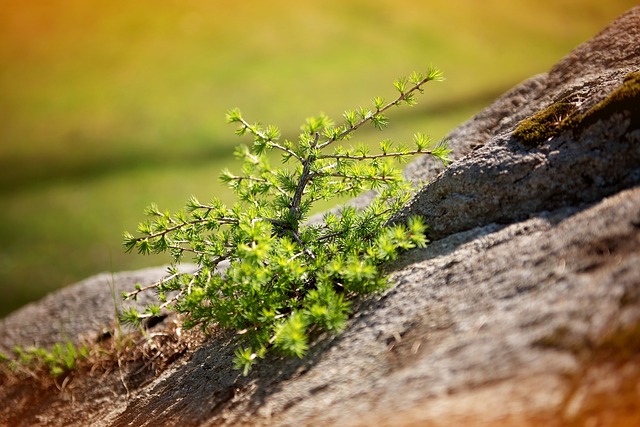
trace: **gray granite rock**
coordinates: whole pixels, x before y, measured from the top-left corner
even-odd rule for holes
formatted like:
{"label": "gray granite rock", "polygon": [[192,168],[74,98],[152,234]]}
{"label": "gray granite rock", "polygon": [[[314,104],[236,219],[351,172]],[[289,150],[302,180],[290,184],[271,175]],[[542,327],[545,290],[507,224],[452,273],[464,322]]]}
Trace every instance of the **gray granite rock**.
{"label": "gray granite rock", "polygon": [[[233,370],[233,337],[213,336],[199,349],[127,396],[115,384],[122,379],[107,374],[100,383],[78,380],[72,390],[40,398],[37,406],[28,406],[28,396],[15,389],[0,390],[0,399],[24,402],[0,410],[0,423],[19,420],[24,425],[154,426],[159,425],[369,426],[530,425],[640,425],[640,402],[637,385],[640,381],[640,172],[639,90],[625,102],[597,107],[623,85],[625,76],[640,70],[640,7],[635,7],[565,58],[548,73],[534,77],[515,88],[449,135],[457,160],[444,172],[421,159],[408,166],[406,174],[416,181],[430,180],[396,220],[415,214],[425,215],[432,227],[430,247],[408,252],[389,269],[394,287],[383,295],[359,302],[345,332],[337,337],[321,336],[304,360],[280,358],[270,354],[246,379]],[[0,345],[5,349],[16,343],[50,344],[63,336],[76,339],[99,332],[113,311],[108,276],[98,276],[52,295],[9,316],[0,323]],[[561,101],[570,102],[575,112],[585,118],[536,143],[525,143],[513,134],[519,123]],[[158,279],[161,269],[114,275],[113,282],[117,288]]]}

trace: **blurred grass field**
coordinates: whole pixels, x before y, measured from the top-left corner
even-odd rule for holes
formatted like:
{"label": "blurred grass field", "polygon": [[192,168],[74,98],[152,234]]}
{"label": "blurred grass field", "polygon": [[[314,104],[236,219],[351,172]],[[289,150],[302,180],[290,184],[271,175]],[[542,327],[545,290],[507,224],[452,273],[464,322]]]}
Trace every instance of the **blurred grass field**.
{"label": "blurred grass field", "polygon": [[288,0],[225,2],[208,0],[120,1],[46,0],[0,1],[0,259],[0,316],[57,288],[102,271],[116,271],[166,263],[168,258],[124,254],[121,248],[122,231],[134,231],[145,207],[152,202],[172,211],[179,209],[192,193],[205,201],[214,195],[230,203],[231,197],[216,179],[222,167],[234,167],[233,149],[240,141],[223,119],[230,107],[239,107],[247,119],[280,125],[285,136],[293,139],[303,118],[323,112],[337,119],[343,110],[367,104],[374,95],[393,96],[392,80],[433,64],[444,71],[447,81],[430,85],[416,107],[391,113],[391,127],[381,135],[373,131],[361,131],[359,140],[377,142],[380,138],[407,139],[418,130],[439,138],[518,82],[543,71],[637,2],[629,0],[536,0],[364,1],[293,2]]}

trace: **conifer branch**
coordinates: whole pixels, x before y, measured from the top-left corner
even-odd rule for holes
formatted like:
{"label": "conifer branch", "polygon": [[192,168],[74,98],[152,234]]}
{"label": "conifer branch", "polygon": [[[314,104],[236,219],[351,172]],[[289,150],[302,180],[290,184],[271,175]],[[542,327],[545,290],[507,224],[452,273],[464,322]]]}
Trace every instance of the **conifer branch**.
{"label": "conifer branch", "polygon": [[[160,231],[146,234],[137,238],[132,238],[131,241],[136,242],[140,242],[165,236],[177,230],[183,229],[188,226],[201,224],[205,223],[216,222],[220,225],[238,225],[238,220],[234,218],[224,217],[220,217],[218,218],[197,218],[192,220],[179,223],[174,223],[175,225],[161,229]],[[128,246],[126,251],[131,251],[134,247]]]}
{"label": "conifer branch", "polygon": [[355,131],[363,125],[374,120],[389,109],[399,105],[403,102],[411,102],[413,94],[417,91],[421,91],[423,85],[430,81],[438,81],[442,80],[442,75],[440,71],[432,67],[428,71],[426,78],[413,73],[417,80],[410,88],[405,90],[404,85],[404,79],[397,80],[394,85],[400,94],[396,99],[368,114],[364,114],[360,120],[352,125],[350,125],[337,135],[328,139],[323,143],[318,146],[320,150],[333,143],[346,137]]}
{"label": "conifer branch", "polygon": [[432,154],[432,150],[415,149],[417,150],[400,151],[396,152],[373,154],[352,155],[350,154],[326,154],[318,155],[319,160],[325,159],[346,160],[363,161],[368,160],[372,160],[384,158],[403,158],[410,156],[422,154],[426,154],[428,155]]}
{"label": "conifer branch", "polygon": [[272,147],[284,152],[288,155],[295,158],[301,162],[304,160],[293,151],[277,143],[271,138],[264,133],[257,129],[257,127],[251,125],[247,122],[240,116],[235,120],[229,120],[232,121],[236,121],[240,123],[243,130],[248,131],[255,136]]}
{"label": "conifer branch", "polygon": [[[415,149],[405,149],[383,140],[380,154],[368,154],[366,148],[327,150],[328,145],[348,137],[367,122],[381,129],[389,122],[383,114],[392,107],[415,102],[414,97],[428,81],[440,80],[441,74],[432,68],[425,77],[415,74],[408,79],[400,79],[393,84],[400,95],[389,104],[375,97],[373,110],[361,109],[345,112],[345,124],[338,127],[325,115],[307,119],[296,146],[289,141],[278,143],[279,130],[273,126],[252,125],[243,119],[239,110],[230,110],[227,121],[240,124],[236,133],[253,135],[253,146],[236,151],[244,161],[241,176],[224,170],[221,178],[239,198],[229,210],[216,198],[209,204],[202,204],[192,197],[185,211],[172,216],[152,206],[146,212],[150,219],[138,227],[139,237],[125,232],[124,245],[127,251],[137,248],[142,254],[169,252],[175,260],[168,275],[160,280],[124,295],[127,299],[135,298],[142,292],[154,290],[161,295],[162,305],[148,307],[142,315],[132,310],[122,315],[128,321],[152,316],[167,307],[183,314],[186,327],[214,323],[242,334],[250,347],[236,349],[234,365],[246,375],[257,361],[273,348],[302,358],[307,352],[311,335],[322,330],[339,332],[345,326],[350,310],[349,297],[383,290],[387,284],[379,265],[395,258],[399,251],[425,245],[425,224],[411,218],[406,225],[388,226],[387,222],[408,198],[409,187],[393,164],[409,156],[426,154],[447,163],[446,141],[433,146],[425,135],[415,134]],[[378,198],[363,210],[345,207],[339,215],[328,214],[322,227],[308,225],[303,222],[316,201],[344,194],[355,194],[372,189],[378,192]],[[283,153],[282,162],[294,159],[298,163],[293,171],[285,168],[272,170],[265,155],[265,149],[276,149]],[[187,253],[200,265],[194,274],[179,273],[175,267]],[[224,273],[215,268],[225,259],[229,263]]]}
{"label": "conifer branch", "polygon": [[175,273],[168,276],[166,276],[155,282],[149,285],[142,287],[138,287],[136,290],[129,292],[123,294],[123,298],[126,300],[133,299],[135,300],[140,293],[153,289],[155,289],[164,284],[180,276],[180,273]]}
{"label": "conifer branch", "polygon": [[312,174],[311,169],[313,164],[317,159],[315,152],[319,139],[320,134],[316,132],[314,138],[314,140],[309,150],[309,155],[301,161],[303,168],[293,197],[291,201],[290,209],[289,210],[292,218],[296,221],[295,228],[293,231],[297,233],[297,224],[300,218],[300,207],[306,186],[312,178]]}

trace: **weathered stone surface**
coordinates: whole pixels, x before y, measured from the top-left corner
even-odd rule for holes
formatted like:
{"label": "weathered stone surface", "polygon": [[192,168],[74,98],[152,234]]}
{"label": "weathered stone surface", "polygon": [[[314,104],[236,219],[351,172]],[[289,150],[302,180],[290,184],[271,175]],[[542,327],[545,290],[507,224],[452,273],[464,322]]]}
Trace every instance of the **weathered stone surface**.
{"label": "weathered stone surface", "polygon": [[[166,274],[166,267],[144,269],[132,272],[108,273],[100,274],[47,296],[41,300],[27,305],[4,319],[0,320],[0,352],[8,354],[14,346],[35,346],[47,348],[56,343],[69,340],[76,342],[93,340],[106,329],[113,327],[115,310],[122,307],[121,293],[133,290],[136,284],[149,284],[159,280]],[[153,294],[142,293],[137,302],[130,302],[125,305],[141,308],[155,300]],[[185,271],[193,266],[184,265]]]}
{"label": "weathered stone surface", "polygon": [[[637,71],[639,66],[640,46],[640,29],[638,23],[638,9],[634,8],[619,18],[593,38],[575,49],[552,68],[550,72],[532,77],[509,91],[477,115],[451,132],[448,136],[456,158],[460,158],[488,142],[494,137],[511,131],[519,122],[546,107],[555,99],[559,99],[577,91],[582,86],[586,86],[587,91],[592,85],[601,85],[599,97],[611,91],[612,87],[620,82],[600,75],[610,70]],[[426,157],[409,164],[405,171],[408,178],[418,181],[431,181],[442,169]],[[593,98],[583,108],[594,105],[597,98]],[[598,89],[591,89],[593,93]]]}
{"label": "weathered stone surface", "polygon": [[[536,76],[506,94],[480,114],[451,133],[457,161],[442,173],[418,160],[405,170],[414,179],[431,180],[401,215],[424,214],[433,226],[433,242],[427,249],[410,251],[392,267],[393,288],[378,298],[361,301],[345,332],[338,337],[322,337],[305,360],[267,358],[246,379],[233,370],[233,338],[218,336],[144,386],[133,389],[127,399],[116,372],[104,376],[101,381],[76,379],[66,392],[40,396],[32,409],[24,392],[0,389],[0,398],[21,401],[0,411],[0,422],[27,425],[153,426],[158,425],[434,425],[640,425],[640,218],[640,140],[638,91],[629,102],[616,103],[536,144],[525,144],[512,134],[521,121],[559,101],[570,102],[577,115],[587,114],[623,85],[624,77],[640,69],[640,7],[636,7],[561,61],[547,74]],[[43,345],[64,336],[74,338],[100,331],[114,309],[109,289],[110,277],[100,276],[53,295],[6,318],[0,324],[0,349],[33,341]],[[130,287],[137,281],[155,280],[162,271],[114,275],[116,287]],[[69,325],[64,335],[58,335],[58,324]]]}
{"label": "weathered stone surface", "polygon": [[[423,215],[432,226],[432,237],[437,238],[492,222],[509,223],[542,211],[589,203],[640,183],[640,100],[631,107],[614,110],[591,125],[567,130],[551,140],[532,148],[525,145],[511,134],[520,121],[558,101],[567,99],[579,114],[587,113],[623,84],[624,76],[640,70],[640,12],[636,7],[587,43],[579,47],[554,67],[549,73],[529,80],[509,92],[477,116],[451,133],[450,138],[458,156],[474,152],[444,171],[444,175],[423,188],[407,209],[402,212],[399,219],[415,214]],[[408,176],[415,180],[430,180],[431,176],[422,165],[426,160],[422,159],[409,167]]]}

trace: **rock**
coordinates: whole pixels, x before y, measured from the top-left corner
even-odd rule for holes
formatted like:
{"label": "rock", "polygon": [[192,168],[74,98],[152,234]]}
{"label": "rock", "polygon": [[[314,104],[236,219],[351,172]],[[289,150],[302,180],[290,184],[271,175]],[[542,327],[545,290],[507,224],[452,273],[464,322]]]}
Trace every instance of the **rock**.
{"label": "rock", "polygon": [[[431,237],[435,239],[492,222],[507,223],[523,219],[538,212],[593,202],[640,183],[640,150],[637,145],[640,133],[640,82],[636,77],[634,101],[623,108],[606,109],[597,120],[566,128],[553,138],[531,147],[514,136],[513,131],[521,121],[560,102],[570,105],[574,116],[592,116],[603,110],[600,102],[606,101],[630,73],[640,71],[640,30],[638,9],[634,8],[590,41],[577,48],[545,75],[534,77],[509,92],[471,120],[452,132],[449,138],[458,156],[467,155],[464,159],[451,165],[441,177],[423,188],[397,220],[416,214],[423,216],[432,227]],[[410,166],[407,175],[414,180],[431,180],[430,174],[424,174],[423,159]],[[566,117],[551,115],[545,126],[557,128]]]}
{"label": "rock", "polygon": [[[166,273],[166,267],[144,269],[132,272],[108,273],[100,274],[51,294],[37,302],[28,304],[4,319],[0,320],[0,352],[9,354],[16,345],[24,347],[34,346],[48,348],[57,343],[69,340],[75,343],[86,341],[92,342],[104,331],[114,327],[115,310],[123,307],[121,299],[122,293],[132,291],[136,284],[149,284],[160,280]],[[141,309],[146,305],[156,301],[153,294],[141,293],[137,302],[125,303],[127,307],[131,306]],[[185,272],[195,267],[187,264],[181,267]]]}
{"label": "rock", "polygon": [[[246,379],[233,369],[234,337],[212,336],[202,347],[126,394],[115,371],[98,380],[76,378],[67,389],[31,397],[17,385],[0,390],[2,400],[20,402],[0,410],[0,424],[33,425],[149,426],[154,425],[403,425],[640,425],[640,216],[640,7],[635,7],[566,57],[548,73],[534,77],[515,88],[449,135],[457,160],[442,173],[421,159],[408,166],[406,174],[416,180],[430,180],[396,220],[420,213],[432,226],[430,247],[411,251],[390,268],[394,287],[381,296],[360,302],[345,332],[337,337],[321,337],[304,360],[267,357]],[[59,292],[4,319],[0,325],[0,345],[4,350],[14,344],[51,343],[64,335],[74,340],[99,332],[113,310],[107,276],[100,276]],[[114,275],[115,286],[130,287],[135,280],[156,281],[160,270]],[[56,324],[69,325],[61,336]]]}

